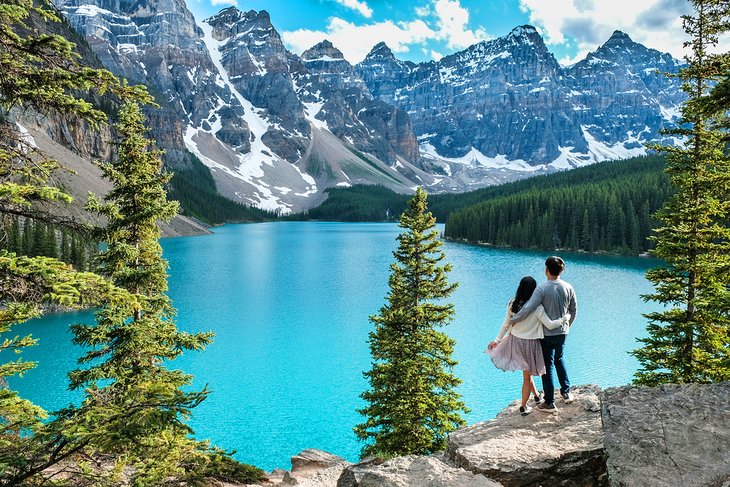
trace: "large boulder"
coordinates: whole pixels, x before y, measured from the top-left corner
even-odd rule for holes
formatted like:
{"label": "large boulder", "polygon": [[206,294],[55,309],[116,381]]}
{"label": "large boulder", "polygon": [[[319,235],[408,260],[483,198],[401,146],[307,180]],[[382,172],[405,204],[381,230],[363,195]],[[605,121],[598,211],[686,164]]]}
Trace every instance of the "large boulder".
{"label": "large boulder", "polygon": [[453,432],[450,436],[446,454],[452,464],[475,473],[479,473],[498,481],[507,486],[606,486],[607,481],[599,398],[600,388],[596,386],[583,386],[572,389],[577,399],[572,404],[564,405],[558,401],[559,413],[547,414],[536,411],[528,416],[521,416],[518,411],[519,403],[515,402],[502,412],[493,420],[481,423]]}
{"label": "large boulder", "polygon": [[480,474],[476,474],[446,464],[437,456],[422,457],[411,455],[410,456],[398,457],[380,464],[376,462],[365,462],[348,467],[344,470],[337,483],[337,487],[458,487],[500,487],[500,485]]}
{"label": "large boulder", "polygon": [[713,384],[664,385],[652,388],[627,386],[608,389],[602,393],[602,412],[605,431],[605,448],[608,456],[607,467],[611,486],[652,487],[681,486],[685,487],[704,486],[717,487],[730,485],[730,382]]}
{"label": "large boulder", "polygon": [[311,473],[339,465],[349,465],[349,462],[338,456],[321,450],[313,449],[306,449],[291,458],[292,470],[293,475],[305,476]]}

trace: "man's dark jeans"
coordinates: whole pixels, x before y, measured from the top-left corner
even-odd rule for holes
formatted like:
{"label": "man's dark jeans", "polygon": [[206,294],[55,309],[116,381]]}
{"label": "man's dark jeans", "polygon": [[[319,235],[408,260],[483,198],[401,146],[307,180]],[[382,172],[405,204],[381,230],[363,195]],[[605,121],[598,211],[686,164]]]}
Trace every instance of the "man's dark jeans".
{"label": "man's dark jeans", "polygon": [[570,383],[565,368],[563,358],[563,351],[566,335],[558,335],[554,336],[546,336],[540,340],[543,356],[546,368],[546,374],[541,376],[545,400],[547,404],[554,404],[553,364],[555,367],[560,385],[560,392],[566,394],[570,389]]}

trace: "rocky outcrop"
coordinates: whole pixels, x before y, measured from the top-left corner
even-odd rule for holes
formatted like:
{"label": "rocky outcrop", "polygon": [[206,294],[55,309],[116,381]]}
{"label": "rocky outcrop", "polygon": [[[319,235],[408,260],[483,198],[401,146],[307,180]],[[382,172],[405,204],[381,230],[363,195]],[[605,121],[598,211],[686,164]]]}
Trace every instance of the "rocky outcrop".
{"label": "rocky outcrop", "polygon": [[291,474],[299,476],[307,476],[317,471],[341,465],[349,464],[350,463],[340,457],[324,451],[313,449],[305,449],[297,455],[291,458],[292,469]]}
{"label": "rocky outcrop", "polygon": [[562,486],[607,486],[605,456],[601,423],[601,411],[599,399],[600,389],[594,385],[574,389],[576,401],[568,405],[559,405],[559,414],[544,414],[536,411],[526,417],[519,415],[516,404],[502,411],[495,420],[477,424],[457,431],[450,435],[446,456],[453,464],[475,473],[480,473],[507,486],[535,486],[539,485]]}
{"label": "rocky outcrop", "polygon": [[730,382],[714,384],[663,385],[655,388],[637,387],[608,388],[602,395],[602,411],[610,486],[655,487],[718,487],[730,485]]}
{"label": "rocky outcrop", "polygon": [[517,401],[513,402],[494,419],[455,431],[449,436],[448,450],[431,456],[404,456],[383,462],[372,458],[353,465],[333,455],[316,450],[307,450],[292,458],[293,472],[273,472],[270,476],[271,485],[296,485],[306,487],[431,487],[566,486],[727,487],[730,477],[730,382],[710,385],[669,385],[652,388],[628,386],[603,390],[596,386],[582,386],[572,389],[577,399],[571,404],[558,403],[558,414],[544,414],[536,411],[525,417],[519,414]]}
{"label": "rocky outcrop", "polygon": [[378,465],[371,463],[358,464],[345,469],[337,482],[337,487],[407,487],[411,486],[428,487],[450,487],[454,486],[467,487],[500,487],[501,484],[488,479],[483,475],[470,472],[447,464],[436,456],[426,457],[406,456],[393,459]]}

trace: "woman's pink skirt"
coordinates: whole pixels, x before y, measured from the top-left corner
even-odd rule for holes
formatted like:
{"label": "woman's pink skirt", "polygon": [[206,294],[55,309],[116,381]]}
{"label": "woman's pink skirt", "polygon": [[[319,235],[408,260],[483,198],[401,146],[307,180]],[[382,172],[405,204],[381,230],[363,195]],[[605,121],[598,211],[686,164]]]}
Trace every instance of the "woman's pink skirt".
{"label": "woman's pink skirt", "polygon": [[492,349],[486,349],[485,351],[490,357],[494,365],[498,368],[504,371],[510,371],[527,370],[533,375],[543,375],[546,371],[540,343],[539,339],[524,339],[516,337],[510,334],[504,338]]}

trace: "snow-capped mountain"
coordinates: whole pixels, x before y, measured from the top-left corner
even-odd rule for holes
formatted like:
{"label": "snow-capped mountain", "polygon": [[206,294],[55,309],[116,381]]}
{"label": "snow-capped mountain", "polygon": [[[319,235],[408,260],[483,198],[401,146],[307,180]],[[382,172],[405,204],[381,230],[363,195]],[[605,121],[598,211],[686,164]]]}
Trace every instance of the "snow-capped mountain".
{"label": "snow-capped mountain", "polygon": [[185,150],[194,153],[212,172],[220,193],[234,200],[288,213],[319,204],[327,187],[365,183],[383,184],[401,192],[422,184],[434,190],[461,191],[543,172],[644,152],[642,142],[660,139],[659,131],[674,115],[682,97],[677,80],[663,77],[657,70],[675,72],[679,63],[671,57],[632,42],[625,34],[615,33],[605,45],[571,68],[561,68],[533,26],[518,27],[505,37],[477,44],[436,62],[417,64],[398,60],[384,43],[377,44],[363,62],[353,67],[328,40],[297,56],[287,50],[266,11],[242,12],[231,6],[208,20],[196,21],[181,0],[57,0],[57,5],[109,69],[133,82],[147,84],[163,109],[150,112],[154,136],[167,152],[169,166],[186,164]]}
{"label": "snow-capped mountain", "polygon": [[[458,183],[477,184],[501,169],[530,172],[572,167],[608,159],[624,158],[645,153],[644,143],[662,139],[659,130],[672,120],[683,97],[678,81],[662,73],[679,71],[679,62],[670,56],[634,43],[625,33],[617,32],[602,46],[584,60],[569,68],[562,68],[546,47],[541,36],[533,26],[519,26],[505,37],[479,43],[439,61],[415,65],[398,61],[384,44],[377,45],[357,69],[374,94],[408,112],[419,141],[425,163],[449,176],[438,184],[441,189],[458,189]],[[461,181],[452,181],[458,171]]]}
{"label": "snow-capped mountain", "polygon": [[[166,150],[171,167],[185,163],[185,148],[197,156],[212,172],[219,191],[229,198],[264,208],[287,212],[308,208],[322,200],[326,187],[364,183],[380,183],[400,191],[431,182],[431,176],[411,164],[418,161],[418,144],[406,113],[373,97],[340,52],[331,47],[332,60],[316,53],[324,46],[316,46],[303,59],[287,51],[266,12],[242,12],[232,7],[205,21],[197,22],[181,0],[143,1],[93,0],[59,0],[58,5],[76,29],[83,33],[106,67],[133,82],[146,84],[164,107],[151,111],[153,134]],[[347,87],[339,76],[338,59],[349,67],[352,80]],[[330,84],[335,77],[340,85]]]}

